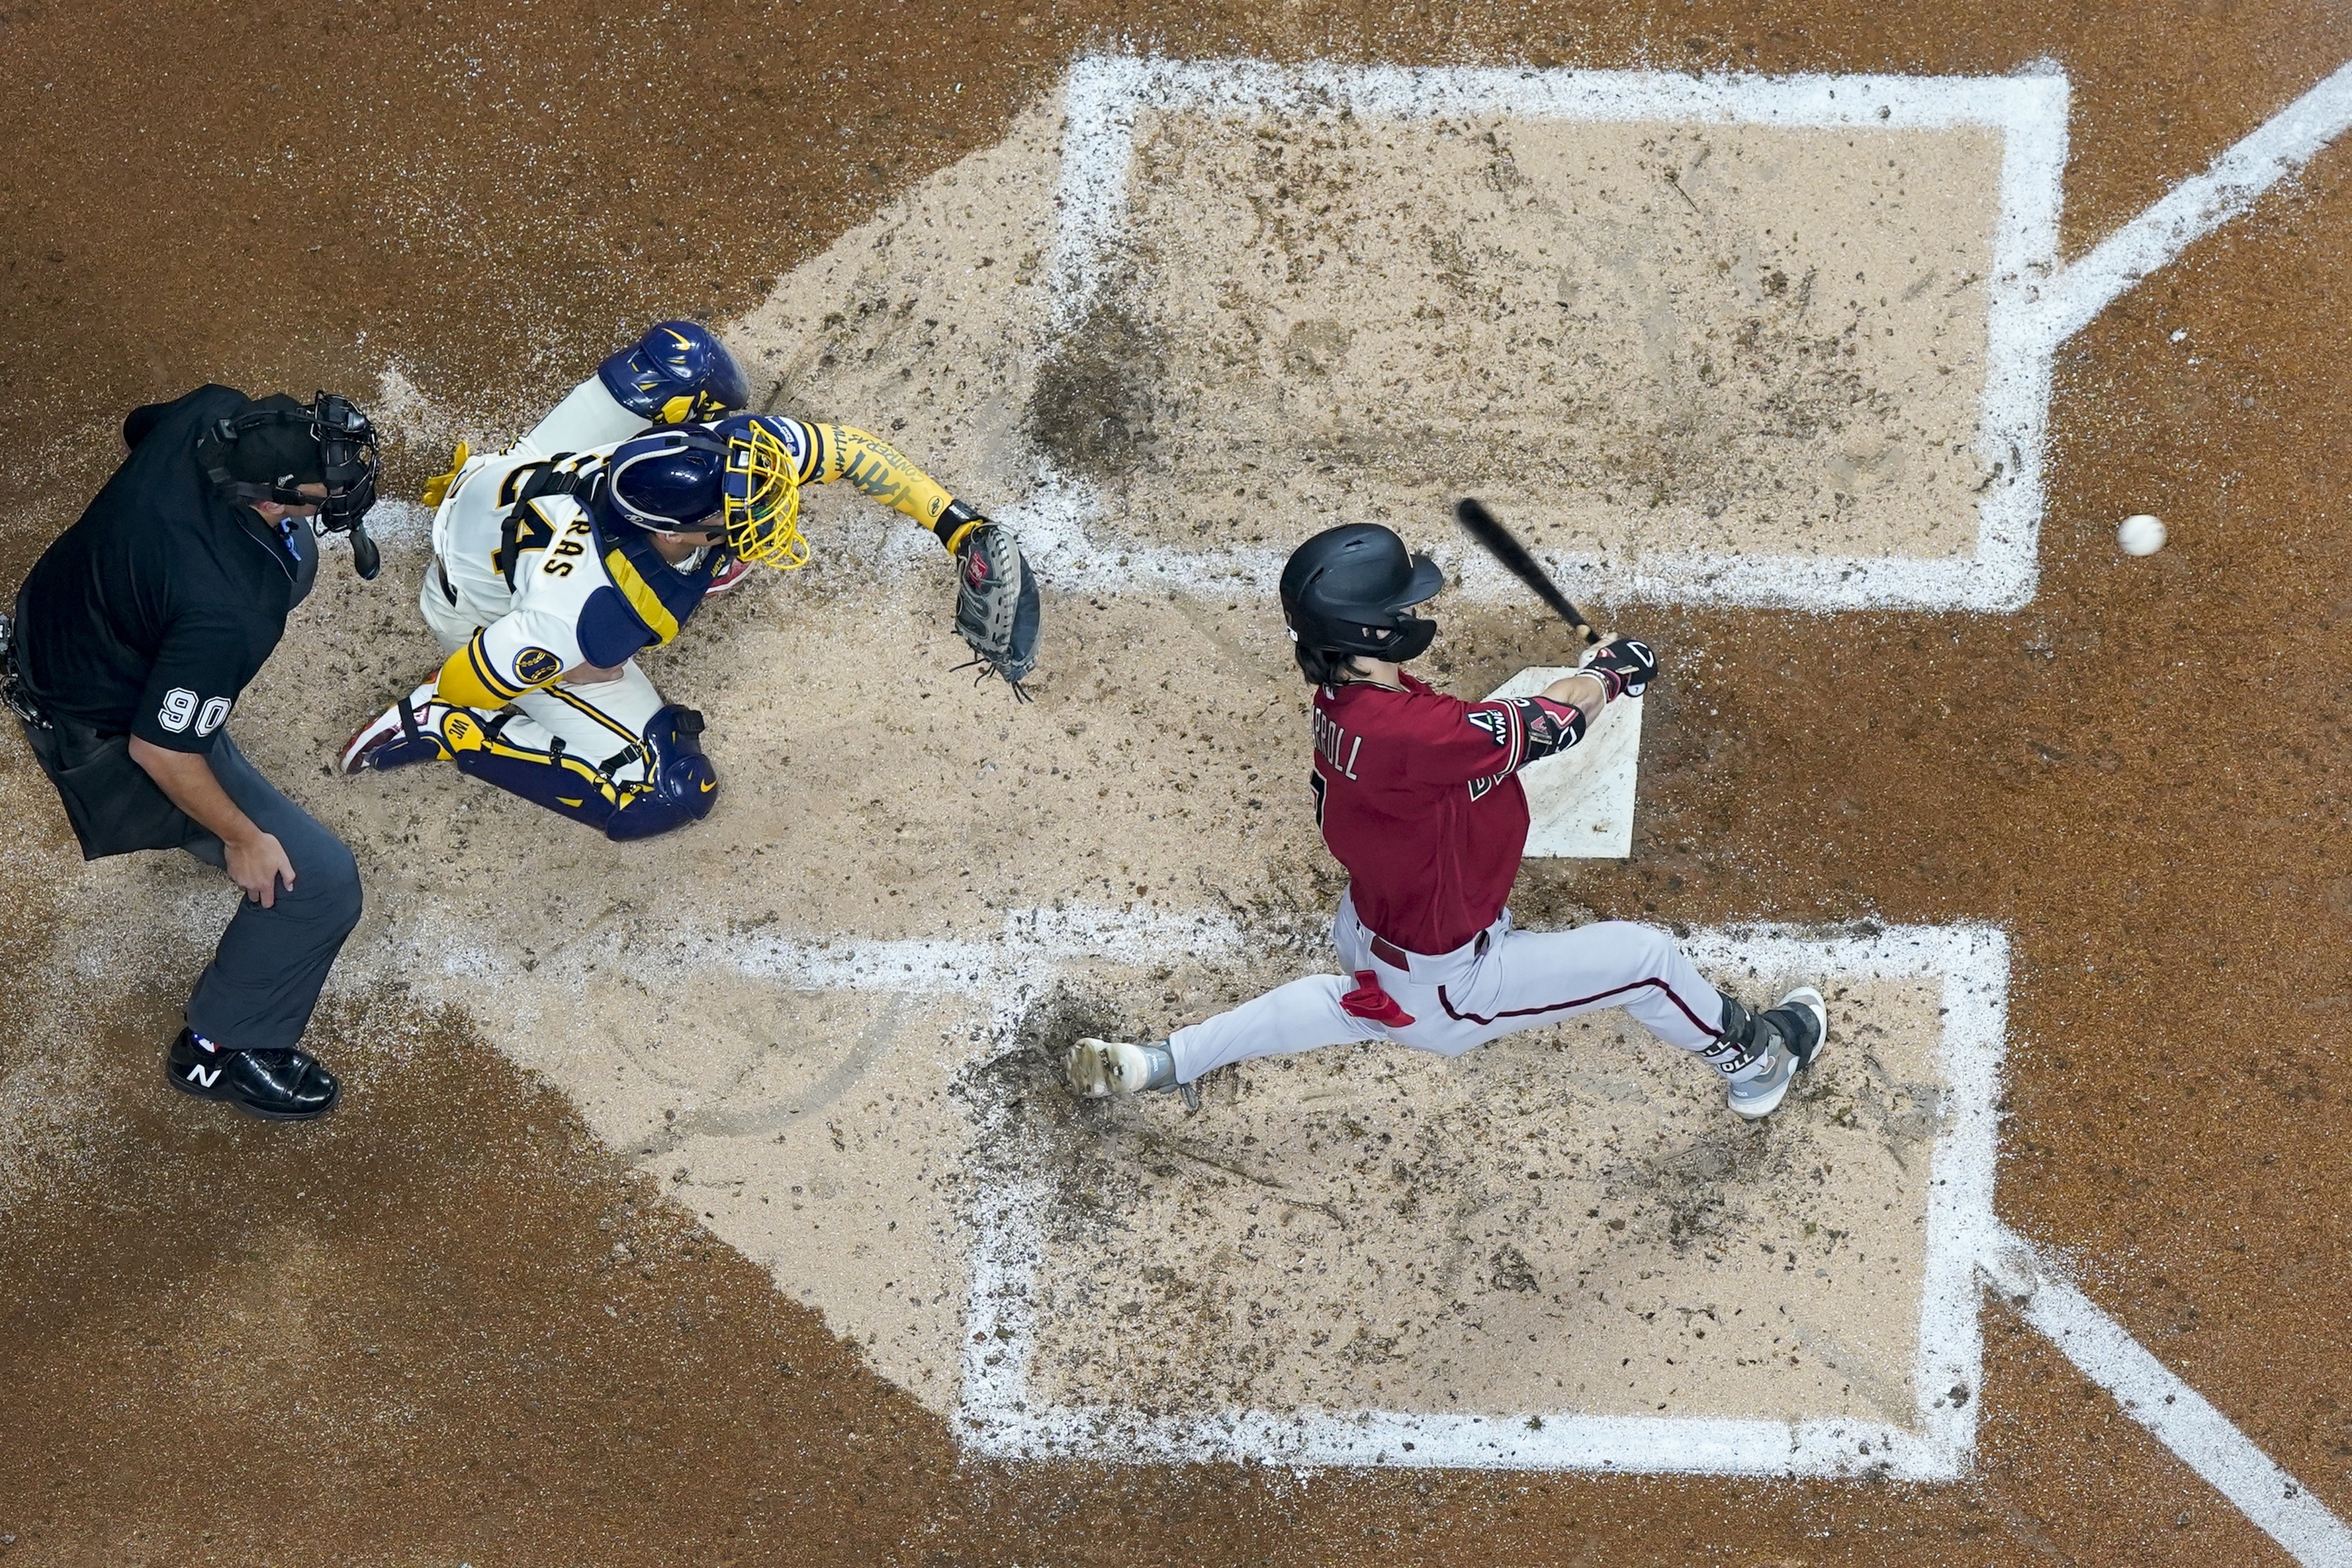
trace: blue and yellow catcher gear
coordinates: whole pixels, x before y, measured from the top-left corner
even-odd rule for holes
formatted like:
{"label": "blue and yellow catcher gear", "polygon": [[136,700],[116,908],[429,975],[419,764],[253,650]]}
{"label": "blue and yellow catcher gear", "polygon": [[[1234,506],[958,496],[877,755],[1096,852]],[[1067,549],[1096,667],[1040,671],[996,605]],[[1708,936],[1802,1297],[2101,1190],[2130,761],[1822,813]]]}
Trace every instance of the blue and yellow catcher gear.
{"label": "blue and yellow catcher gear", "polygon": [[722,531],[728,552],[741,559],[791,571],[807,563],[810,547],[799,529],[800,496],[797,465],[771,422],[761,416],[735,416],[712,426],[652,431],[616,448],[607,463],[608,482],[603,490],[618,519],[654,532]]}
{"label": "blue and yellow catcher gear", "polygon": [[727,466],[722,486],[730,552],[739,559],[791,571],[807,564],[810,549],[799,528],[800,499],[798,461],[781,441],[773,423],[755,415],[725,419],[712,429],[727,442]]}
{"label": "blue and yellow catcher gear", "polygon": [[636,343],[608,357],[598,368],[598,377],[613,398],[628,411],[653,423],[676,424],[709,420],[750,404],[748,381],[730,351],[706,329],[692,321],[672,320],[655,325]]}
{"label": "blue and yellow catcher gear", "polygon": [[[463,707],[447,710],[422,744],[436,743],[462,772],[602,831],[611,841],[623,841],[662,834],[704,819],[715,804],[719,775],[701,747],[702,715],[674,703],[656,711],[640,740],[600,761],[572,755],[557,740],[551,751],[516,746],[503,739],[504,718],[488,719]],[[644,781],[621,782],[613,776],[615,769],[641,759],[646,765]],[[422,755],[404,752],[399,761],[423,760]]]}

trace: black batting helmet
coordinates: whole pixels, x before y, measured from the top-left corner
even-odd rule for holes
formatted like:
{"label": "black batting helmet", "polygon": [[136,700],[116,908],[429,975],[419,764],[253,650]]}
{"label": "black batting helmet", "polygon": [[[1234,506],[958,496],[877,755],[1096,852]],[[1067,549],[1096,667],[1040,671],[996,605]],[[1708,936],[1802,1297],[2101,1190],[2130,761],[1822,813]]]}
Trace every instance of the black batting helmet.
{"label": "black batting helmet", "polygon": [[1364,654],[1400,664],[1420,655],[1434,638],[1436,622],[1411,614],[1411,608],[1431,600],[1444,585],[1444,572],[1428,556],[1411,554],[1398,534],[1378,524],[1354,524],[1327,529],[1299,546],[1286,562],[1279,582],[1284,616],[1310,678],[1320,678],[1317,668],[1328,661],[1308,662],[1307,653]]}

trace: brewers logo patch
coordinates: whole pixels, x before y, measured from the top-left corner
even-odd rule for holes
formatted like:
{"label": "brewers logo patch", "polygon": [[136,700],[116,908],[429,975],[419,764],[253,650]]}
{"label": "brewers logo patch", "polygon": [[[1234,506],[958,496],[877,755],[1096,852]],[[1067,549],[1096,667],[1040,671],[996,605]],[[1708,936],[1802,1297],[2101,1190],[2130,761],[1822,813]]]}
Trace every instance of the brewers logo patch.
{"label": "brewers logo patch", "polygon": [[544,685],[553,680],[562,673],[562,664],[559,656],[551,651],[534,645],[521,650],[515,657],[515,668],[518,678],[525,685],[535,686]]}
{"label": "brewers logo patch", "polygon": [[806,428],[795,419],[768,418],[762,422],[777,438],[793,462],[796,470],[805,465],[808,453]]}

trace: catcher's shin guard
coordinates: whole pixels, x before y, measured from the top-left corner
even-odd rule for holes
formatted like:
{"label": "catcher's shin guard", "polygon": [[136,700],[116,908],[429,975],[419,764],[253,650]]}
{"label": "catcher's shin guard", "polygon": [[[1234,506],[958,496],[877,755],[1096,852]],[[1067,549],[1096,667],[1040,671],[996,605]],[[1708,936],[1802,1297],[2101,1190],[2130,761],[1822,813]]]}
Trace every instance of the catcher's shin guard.
{"label": "catcher's shin guard", "polygon": [[[718,777],[698,741],[704,725],[698,711],[670,704],[656,711],[641,742],[598,766],[561,749],[543,751],[510,746],[500,739],[496,727],[478,724],[467,712],[454,713],[442,723],[442,733],[461,771],[600,831],[615,841],[649,837],[685,826],[707,815],[715,802]],[[615,781],[610,771],[642,758],[649,762],[644,782]]]}
{"label": "catcher's shin guard", "polygon": [[615,841],[657,835],[706,817],[715,804],[718,777],[698,739],[705,727],[700,712],[671,703],[657,711],[647,725],[644,743],[649,754],[646,781],[620,801],[604,830]]}
{"label": "catcher's shin guard", "polygon": [[447,758],[451,754],[439,737],[439,723],[448,708],[433,701],[436,685],[428,680],[352,734],[338,754],[337,767],[347,776],[371,770],[383,770]]}

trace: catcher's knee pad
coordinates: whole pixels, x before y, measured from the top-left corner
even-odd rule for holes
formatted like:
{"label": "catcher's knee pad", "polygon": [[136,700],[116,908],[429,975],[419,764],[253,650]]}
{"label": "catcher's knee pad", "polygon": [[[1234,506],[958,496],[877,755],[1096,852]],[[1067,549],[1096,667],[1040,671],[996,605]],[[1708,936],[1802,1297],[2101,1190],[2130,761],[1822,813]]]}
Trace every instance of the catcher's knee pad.
{"label": "catcher's knee pad", "polygon": [[715,804],[719,776],[699,742],[706,725],[698,711],[672,703],[658,710],[647,725],[643,743],[648,755],[645,783],[628,787],[604,828],[608,837],[617,841],[651,836],[688,825],[707,816]]}

